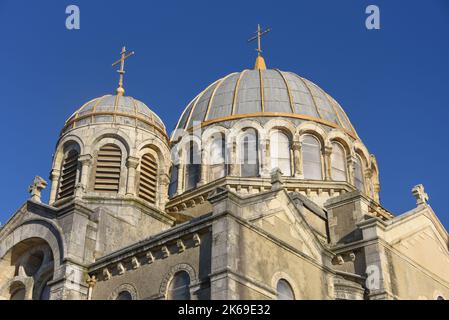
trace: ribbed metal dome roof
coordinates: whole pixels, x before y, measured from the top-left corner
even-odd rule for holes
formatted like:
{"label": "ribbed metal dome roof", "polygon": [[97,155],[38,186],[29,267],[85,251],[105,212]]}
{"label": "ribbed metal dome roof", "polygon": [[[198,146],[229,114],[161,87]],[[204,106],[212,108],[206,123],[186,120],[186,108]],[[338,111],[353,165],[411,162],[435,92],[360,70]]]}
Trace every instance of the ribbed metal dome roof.
{"label": "ribbed metal dome roof", "polygon": [[315,84],[293,73],[281,71],[276,69],[260,70],[245,70],[239,73],[233,73],[213,83],[192,100],[183,113],[175,129],[183,129],[187,130],[199,124],[209,124],[229,120],[249,117],[276,116],[296,118],[318,122],[328,126],[341,128],[353,136],[357,135],[347,116],[340,105],[329,95]]}
{"label": "ribbed metal dome roof", "polygon": [[85,104],[74,113],[66,122],[63,131],[63,133],[73,128],[91,124],[106,123],[116,123],[150,129],[154,127],[158,130],[166,134],[165,125],[159,117],[142,102],[131,97],[118,95],[107,95],[93,99]]}

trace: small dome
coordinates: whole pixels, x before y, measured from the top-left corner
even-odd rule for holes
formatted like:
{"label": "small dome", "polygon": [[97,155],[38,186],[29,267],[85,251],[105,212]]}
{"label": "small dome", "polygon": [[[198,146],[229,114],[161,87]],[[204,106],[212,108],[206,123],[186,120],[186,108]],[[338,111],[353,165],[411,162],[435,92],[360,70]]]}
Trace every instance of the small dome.
{"label": "small dome", "polygon": [[313,121],[332,127],[339,127],[353,136],[357,135],[347,116],[340,105],[329,95],[315,84],[291,72],[286,72],[274,69],[266,70],[245,70],[239,73],[233,73],[213,83],[203,91],[187,106],[178,123],[176,129],[182,129],[187,130],[199,124],[209,124],[229,120],[250,117],[273,116],[287,117]]}
{"label": "small dome", "polygon": [[86,125],[105,123],[115,123],[125,125],[134,126],[149,130],[153,127],[165,134],[166,130],[162,120],[142,102],[131,97],[116,95],[106,95],[101,97],[93,99],[85,104],[72,115],[66,122],[62,132],[64,133],[71,129]]}

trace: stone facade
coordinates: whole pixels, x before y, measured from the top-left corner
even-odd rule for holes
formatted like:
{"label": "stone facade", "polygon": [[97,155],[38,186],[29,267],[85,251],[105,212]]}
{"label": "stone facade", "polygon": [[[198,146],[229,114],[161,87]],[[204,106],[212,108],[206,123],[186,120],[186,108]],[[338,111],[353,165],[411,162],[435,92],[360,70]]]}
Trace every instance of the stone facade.
{"label": "stone facade", "polygon": [[[232,74],[210,86],[193,101],[182,115],[177,127],[185,129],[185,133],[175,132],[169,140],[162,121],[142,103],[119,92],[116,96],[106,96],[89,101],[67,120],[57,144],[50,175],[50,204],[41,203],[41,191],[47,186],[44,179],[36,177],[29,189],[31,196],[0,230],[0,299],[200,299],[352,299],[441,299],[449,297],[449,236],[429,205],[423,186],[416,186],[412,192],[417,200],[416,208],[397,217],[381,206],[379,197],[380,185],[377,161],[362,143],[340,106],[320,89],[308,81],[286,73],[259,70],[258,84],[251,84],[251,73]],[[220,99],[234,95],[232,110],[250,108],[252,104],[238,100],[237,86],[262,88],[261,111],[246,115],[231,112],[225,117],[205,121],[197,128],[188,126],[192,117],[207,119]],[[255,175],[246,175],[244,164],[237,161],[243,155],[249,128],[257,134],[257,166]],[[297,112],[295,93],[305,86],[319,115],[315,117]],[[208,163],[217,133],[223,140],[227,163]],[[288,143],[284,158],[276,159],[274,136],[284,134]],[[195,143],[199,144],[200,162],[194,166],[184,161]],[[284,100],[268,96],[270,85],[286,91]],[[275,164],[282,161],[290,174],[283,174]],[[280,112],[268,111],[275,99]],[[314,149],[318,153],[313,163],[308,158]],[[276,87],[275,77],[285,81],[285,85]],[[309,178],[311,169],[320,178]],[[312,146],[305,141],[316,141],[316,149]],[[262,87],[262,81],[272,79]]]}

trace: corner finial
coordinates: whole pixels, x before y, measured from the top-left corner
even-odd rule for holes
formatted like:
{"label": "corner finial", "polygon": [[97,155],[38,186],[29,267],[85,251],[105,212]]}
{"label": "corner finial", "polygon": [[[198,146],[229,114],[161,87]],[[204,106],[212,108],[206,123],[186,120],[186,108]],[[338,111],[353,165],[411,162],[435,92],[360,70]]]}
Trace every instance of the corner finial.
{"label": "corner finial", "polygon": [[134,55],[135,53],[134,51],[127,54],[126,51],[126,47],[123,47],[121,53],[121,58],[112,64],[113,67],[119,64],[120,64],[120,69],[117,71],[120,75],[118,88],[116,90],[117,95],[119,96],[123,96],[125,92],[124,88],[123,87],[123,81],[125,72],[124,68],[125,62],[125,60]]}
{"label": "corner finial", "polygon": [[421,184],[419,184],[412,189],[412,193],[416,199],[417,200],[417,204],[418,206],[422,205],[426,205],[429,198],[428,194],[426,193],[423,185]]}
{"label": "corner finial", "polygon": [[41,203],[41,194],[42,190],[46,188],[47,184],[47,183],[42,177],[36,176],[33,181],[31,185],[29,186],[28,191],[31,195],[31,200],[37,202],[37,203]]}
{"label": "corner finial", "polygon": [[261,38],[272,30],[269,28],[264,31],[262,31],[260,24],[258,24],[258,28],[256,32],[256,35],[249,39],[248,42],[251,42],[257,40],[258,46],[256,50],[258,52],[258,56],[257,56],[255,65],[254,69],[257,70],[266,70],[266,66],[264,58],[262,57]]}

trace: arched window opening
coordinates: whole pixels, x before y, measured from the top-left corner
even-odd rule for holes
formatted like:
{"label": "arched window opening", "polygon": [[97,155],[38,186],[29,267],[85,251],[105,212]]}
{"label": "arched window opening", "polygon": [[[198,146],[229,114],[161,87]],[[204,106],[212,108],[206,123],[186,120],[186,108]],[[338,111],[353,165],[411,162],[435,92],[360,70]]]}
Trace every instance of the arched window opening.
{"label": "arched window opening", "polygon": [[62,165],[58,195],[58,199],[66,198],[74,195],[78,176],[78,168],[79,164],[78,160],[79,156],[79,152],[73,148],[72,150],[68,151],[65,156]]}
{"label": "arched window opening", "polygon": [[240,157],[239,162],[241,166],[241,177],[255,177],[259,175],[259,168],[258,145],[258,136],[256,130],[252,129],[246,129],[240,141]]}
{"label": "arched window opening", "polygon": [[338,143],[332,143],[331,166],[332,166],[331,171],[332,176],[332,180],[337,181],[347,181],[347,173],[346,156],[344,148]]}
{"label": "arched window opening", "polygon": [[290,141],[287,135],[281,131],[277,130],[271,134],[270,141],[270,149],[271,165],[271,169],[279,168],[283,174],[283,175],[287,176],[291,176],[291,160]]}
{"label": "arched window opening", "polygon": [[444,297],[440,295],[440,296],[437,297],[437,300],[445,300],[445,298]]}
{"label": "arched window opening", "polygon": [[121,150],[117,145],[109,144],[104,146],[100,149],[98,153],[95,180],[95,185],[94,190],[100,192],[113,192],[117,193],[119,190],[121,167],[122,158],[122,154]]}
{"label": "arched window opening", "polygon": [[197,144],[191,141],[187,154],[186,161],[187,161],[186,165],[185,180],[185,189],[190,190],[196,187],[200,179],[201,169],[201,154]]}
{"label": "arched window opening", "polygon": [[322,180],[323,178],[322,168],[321,153],[321,145],[317,138],[308,135],[303,138],[302,143],[302,154],[303,166],[304,178],[311,180]]}
{"label": "arched window opening", "polygon": [[176,194],[178,186],[178,179],[179,165],[173,165],[171,169],[171,175],[169,187],[169,196],[172,197]]}
{"label": "arched window opening", "polygon": [[225,139],[221,134],[217,137],[213,138],[210,148],[209,156],[210,160],[210,182],[215,180],[223,177],[227,174],[226,170],[225,151]]}
{"label": "arched window opening", "polygon": [[365,191],[363,173],[363,169],[362,162],[360,158],[361,157],[357,155],[355,160],[354,167],[354,181],[356,189],[362,192],[364,192]]}
{"label": "arched window opening", "polygon": [[117,295],[116,301],[117,300],[133,300],[131,293],[127,291],[123,291],[121,292]]}
{"label": "arched window opening", "polygon": [[278,281],[277,286],[277,299],[280,300],[295,300],[295,298],[293,290],[291,286],[286,280],[282,279]]}
{"label": "arched window opening", "polygon": [[170,300],[190,300],[190,277],[188,273],[184,271],[179,271],[181,272],[176,273],[171,281],[168,289],[167,298]]}
{"label": "arched window opening", "polygon": [[153,204],[157,203],[156,202],[158,167],[157,161],[155,156],[149,153],[142,156],[140,166],[139,192],[139,197]]}

